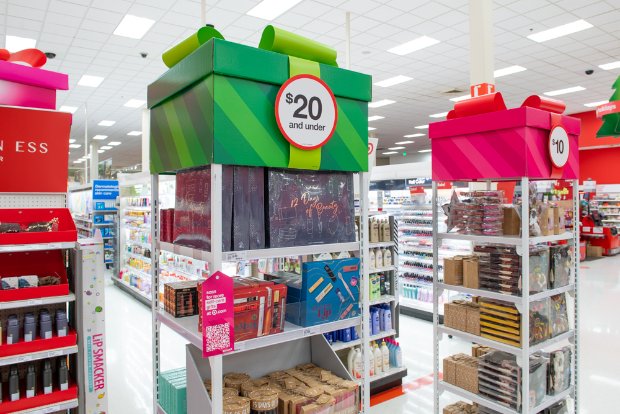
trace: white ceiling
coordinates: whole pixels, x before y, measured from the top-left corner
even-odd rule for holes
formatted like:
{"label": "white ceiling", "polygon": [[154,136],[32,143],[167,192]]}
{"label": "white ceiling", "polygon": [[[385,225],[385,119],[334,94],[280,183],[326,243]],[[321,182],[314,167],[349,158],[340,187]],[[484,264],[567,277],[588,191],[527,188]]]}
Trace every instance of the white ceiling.
{"label": "white ceiling", "polygon": [[[111,157],[116,168],[141,162],[141,137],[127,136],[127,132],[141,129],[141,110],[122,106],[129,99],[146,99],[146,87],[166,70],[160,58],[161,53],[195,31],[200,25],[200,0],[0,0],[0,34],[36,38],[38,48],[57,54],[44,68],[70,74],[70,91],[59,93],[59,105],[80,106],[73,119],[72,137],[84,143],[84,107],[88,109],[88,136],[109,135],[107,140],[97,142],[122,141],[121,145],[100,155],[100,160]],[[338,51],[338,63],[344,67],[345,11],[351,11],[352,48],[351,53],[352,69],[372,75],[375,82],[397,75],[413,77],[413,81],[387,88],[373,87],[374,100],[391,99],[398,103],[370,110],[370,115],[381,115],[386,118],[371,123],[383,149],[403,139],[403,135],[420,132],[412,127],[433,121],[428,115],[448,111],[453,105],[444,91],[455,88],[467,91],[469,84],[468,0],[303,0],[272,23],[335,47]],[[519,65],[526,67],[527,71],[497,79],[497,87],[504,95],[510,108],[519,105],[528,95],[573,86],[583,86],[587,90],[559,97],[568,103],[568,113],[585,111],[584,103],[608,99],[611,94],[610,88],[620,70],[605,71],[598,69],[598,65],[620,59],[620,0],[494,0],[495,68]],[[270,22],[245,15],[259,0],[207,0],[207,20],[218,28],[228,40],[257,46],[263,27]],[[526,38],[528,34],[577,20],[586,19],[594,28],[543,43],[537,43]],[[141,41],[116,36],[112,33],[126,13],[157,20]],[[438,45],[403,56],[392,55],[385,50],[425,34],[440,41]],[[106,79],[97,89],[76,85],[82,74],[102,76]],[[407,150],[412,153],[430,146],[425,136],[414,140]],[[103,119],[117,121],[113,127],[101,127],[96,124]],[[85,154],[83,148],[72,150],[71,161]],[[592,67],[596,72],[589,77],[583,73]],[[149,53],[146,59],[140,57],[140,51]]]}

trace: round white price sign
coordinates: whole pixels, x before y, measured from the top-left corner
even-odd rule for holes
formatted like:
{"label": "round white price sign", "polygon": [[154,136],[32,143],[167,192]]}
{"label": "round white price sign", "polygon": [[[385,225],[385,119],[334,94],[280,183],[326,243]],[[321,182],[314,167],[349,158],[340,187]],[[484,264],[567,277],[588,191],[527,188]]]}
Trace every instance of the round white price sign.
{"label": "round white price sign", "polygon": [[318,77],[307,74],[301,74],[293,77],[283,84],[278,93],[275,104],[275,115],[280,130],[286,139],[294,146],[306,150],[310,150],[318,148],[326,144],[335,132],[337,121],[337,107],[335,98],[329,86]]}
{"label": "round white price sign", "polygon": [[550,134],[548,148],[553,167],[560,168],[564,167],[568,160],[570,149],[568,134],[564,128],[560,126],[557,126],[552,129]]}

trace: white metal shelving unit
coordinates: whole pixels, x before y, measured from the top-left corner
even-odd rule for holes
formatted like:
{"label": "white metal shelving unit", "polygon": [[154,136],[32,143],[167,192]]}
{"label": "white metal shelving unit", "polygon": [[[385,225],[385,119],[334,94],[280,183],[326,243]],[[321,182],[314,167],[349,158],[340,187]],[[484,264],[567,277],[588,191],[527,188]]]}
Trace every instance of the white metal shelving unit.
{"label": "white metal shelving unit", "polygon": [[[434,290],[433,301],[434,371],[434,412],[438,414],[440,410],[440,397],[445,391],[504,414],[536,414],[559,401],[569,397],[573,398],[577,407],[578,352],[579,348],[578,333],[578,307],[579,237],[578,226],[573,225],[573,231],[557,235],[537,237],[529,237],[529,220],[521,220],[521,233],[525,237],[507,236],[485,236],[445,233],[439,233],[437,223],[437,182],[433,182],[433,259],[434,269],[433,286]],[[440,283],[437,271],[439,260],[439,241],[445,239],[467,240],[476,243],[495,243],[515,246],[522,259],[521,275],[529,275],[529,247],[534,244],[564,241],[573,242],[573,267],[571,277],[571,283],[567,286],[542,292],[537,294],[530,294],[529,277],[522,277],[522,296],[512,296],[480,289],[472,289]],[[440,365],[439,352],[440,343],[444,335],[457,337],[515,355],[517,362],[521,368],[521,401],[525,401],[519,411],[507,407],[483,396],[470,392],[439,380]],[[516,306],[521,315],[521,347],[516,347],[446,327],[439,323],[438,299],[444,290],[451,290],[471,295],[510,302]],[[554,396],[546,396],[541,404],[535,407],[529,405],[530,376],[529,357],[536,352],[555,349],[568,343],[573,344],[571,386],[566,391]],[[574,300],[572,316],[573,327],[567,332],[536,345],[530,345],[530,304],[535,301],[565,292],[571,294]],[[521,217],[529,217],[529,178],[523,177],[521,181],[522,196]],[[576,190],[573,195],[573,216],[578,218],[578,195]],[[573,180],[573,188],[578,188],[578,180]],[[491,178],[487,185],[490,189]]]}
{"label": "white metal shelving unit", "polygon": [[[153,243],[152,257],[158,257],[160,250],[166,250],[208,262],[209,268],[212,273],[222,269],[222,262],[268,258],[301,256],[324,253],[351,251],[359,252],[361,263],[361,278],[360,297],[361,316],[344,320],[311,327],[300,327],[288,324],[284,332],[236,343],[234,353],[221,356],[208,357],[208,368],[211,378],[213,399],[209,398],[202,383],[195,384],[196,367],[188,367],[188,409],[193,404],[200,407],[204,412],[214,414],[221,413],[223,409],[222,391],[223,385],[224,363],[251,350],[255,352],[272,352],[282,346],[285,352],[293,348],[287,345],[292,341],[298,340],[300,345],[318,347],[317,355],[333,351],[322,336],[324,333],[347,327],[360,326],[360,340],[364,343],[370,343],[368,324],[369,318],[369,250],[368,215],[367,203],[368,197],[368,173],[359,173],[361,207],[361,215],[360,242],[292,247],[242,251],[222,252],[222,227],[215,225],[211,227],[211,244],[212,248],[210,252],[177,246],[161,242]],[[190,342],[187,349],[188,361],[202,349],[202,337],[198,330],[197,316],[188,318],[174,318],[159,309],[159,295],[152,289],[151,304],[152,308],[153,342],[153,412],[162,412],[158,404],[159,397],[160,347],[160,326],[162,322]],[[222,223],[222,164],[211,164],[211,223]],[[361,347],[364,363],[364,378],[361,383],[362,405],[361,412],[365,412],[370,406],[370,377],[369,356],[366,347]],[[159,240],[159,201],[158,197],[152,197],[151,208],[151,235],[153,241]],[[154,287],[159,285],[160,277],[159,261],[153,261],[151,272]],[[159,194],[159,175],[152,175],[151,184],[152,194]],[[254,365],[267,364],[272,367],[273,360],[253,357]],[[298,355],[287,355],[291,361],[299,359]],[[346,373],[343,366],[334,372]],[[246,366],[247,370],[251,371],[253,367]],[[192,401],[197,397],[201,401]]]}

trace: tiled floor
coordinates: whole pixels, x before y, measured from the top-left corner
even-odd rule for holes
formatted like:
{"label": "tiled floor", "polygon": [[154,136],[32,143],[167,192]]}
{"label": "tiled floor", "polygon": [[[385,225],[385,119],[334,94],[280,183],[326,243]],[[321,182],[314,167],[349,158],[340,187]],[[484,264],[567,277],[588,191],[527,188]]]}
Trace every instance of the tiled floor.
{"label": "tiled floor", "polygon": [[[608,412],[618,412],[620,405],[620,312],[620,256],[583,262],[580,278],[580,343],[579,390],[580,414],[596,414]],[[106,291],[107,315],[109,390],[110,414],[151,413],[152,384],[151,377],[151,315],[149,309],[110,284]],[[433,384],[424,380],[433,372],[432,359],[432,327],[429,323],[406,317],[401,317],[401,344],[409,375],[405,380],[404,395],[373,407],[370,412],[374,414],[428,414],[432,413],[433,395]],[[164,327],[162,331],[162,363],[164,370],[185,365],[184,343],[180,337]],[[443,356],[459,352],[467,352],[469,345],[456,339],[445,338],[440,348]],[[447,395],[442,398],[442,404],[455,400],[452,396]]]}

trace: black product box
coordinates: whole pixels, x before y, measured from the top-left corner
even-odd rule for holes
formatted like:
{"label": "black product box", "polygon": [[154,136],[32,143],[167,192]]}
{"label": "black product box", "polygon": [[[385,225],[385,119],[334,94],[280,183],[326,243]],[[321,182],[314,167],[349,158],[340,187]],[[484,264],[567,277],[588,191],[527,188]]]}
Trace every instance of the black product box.
{"label": "black product box", "polygon": [[264,196],[265,189],[264,182],[264,169],[255,167],[252,168],[235,166],[233,182],[232,221],[233,225],[232,230],[233,251],[261,249],[265,247],[265,229]]}
{"label": "black product box", "polygon": [[317,244],[355,242],[353,173],[315,171],[314,172],[291,170],[269,169],[267,174],[268,204],[267,208],[268,246],[272,248]]}

